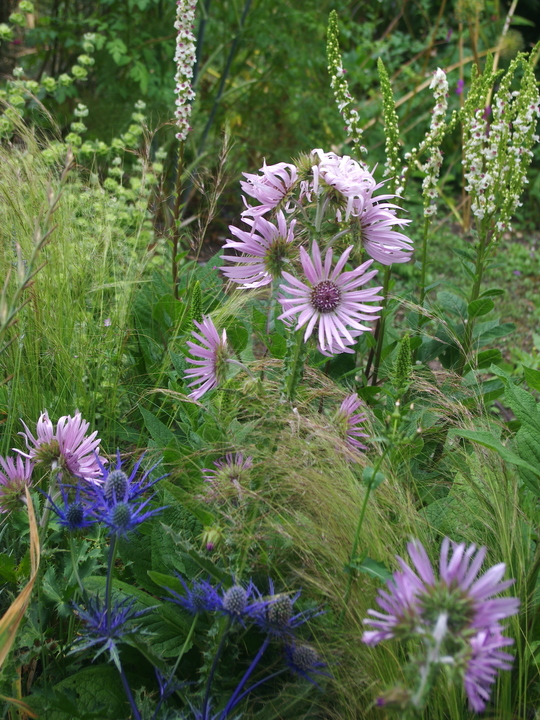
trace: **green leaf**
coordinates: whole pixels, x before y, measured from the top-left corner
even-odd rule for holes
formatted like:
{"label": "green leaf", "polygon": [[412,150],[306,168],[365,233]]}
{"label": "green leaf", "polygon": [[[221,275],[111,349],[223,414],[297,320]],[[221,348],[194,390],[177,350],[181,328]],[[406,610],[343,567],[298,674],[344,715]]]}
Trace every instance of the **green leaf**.
{"label": "green leaf", "polygon": [[201,524],[206,526],[211,525],[215,522],[215,516],[200,505],[194,502],[192,494],[187,492],[186,491],[167,480],[163,480],[161,483],[161,487],[171,494],[175,499],[179,503],[190,513],[201,522]]}
{"label": "green leaf", "polygon": [[0,577],[9,582],[17,582],[17,575],[15,571],[15,563],[14,559],[10,556],[4,553],[0,554]]}
{"label": "green leaf", "polygon": [[363,473],[363,481],[366,485],[371,486],[372,489],[375,489],[380,486],[385,479],[384,475],[380,472],[378,472],[374,475],[374,467],[365,467]]}
{"label": "green leaf", "polygon": [[155,584],[161,587],[166,589],[168,588],[180,594],[184,594],[185,590],[183,586],[178,577],[173,576],[162,573],[150,570],[148,572],[149,576]]}
{"label": "green leaf", "polygon": [[384,581],[391,579],[392,573],[388,570],[384,564],[369,557],[362,558],[357,558],[350,562],[346,567],[346,571],[351,569],[359,571],[379,580]]}
{"label": "green leaf", "polygon": [[521,16],[513,15],[512,19],[510,24],[513,25],[525,26],[536,27],[536,24],[531,20],[527,18],[525,18]]}
{"label": "green leaf", "polygon": [[437,294],[437,301],[444,310],[460,317],[466,317],[467,313],[467,306],[465,301],[460,297],[447,291],[442,291]]}
{"label": "green leaf", "polygon": [[145,426],[152,438],[154,440],[162,446],[165,446],[171,443],[176,444],[176,438],[173,432],[160,420],[148,410],[141,405],[139,408],[144,421]]}
{"label": "green leaf", "polygon": [[130,58],[127,54],[127,47],[123,41],[119,37],[106,43],[106,48],[109,52],[113,59],[116,64],[120,66],[125,65],[130,62]]}
{"label": "green leaf", "polygon": [[497,297],[505,294],[506,291],[502,289],[498,288],[493,288],[485,291],[481,293],[480,298],[489,297]]}
{"label": "green leaf", "polygon": [[525,374],[525,379],[529,387],[537,391],[540,391],[540,371],[529,367],[523,366],[524,376]]}
{"label": "green leaf", "polygon": [[243,323],[235,319],[227,321],[224,326],[226,330],[228,341],[235,351],[237,353],[241,353],[246,347],[248,342],[249,336],[248,330],[246,328]]}
{"label": "green leaf", "polygon": [[473,331],[473,336],[479,346],[487,344],[493,340],[497,340],[510,334],[515,330],[515,325],[512,323],[505,323],[499,324],[498,319],[493,321],[487,321],[476,325]]}
{"label": "green leaf", "polygon": [[470,319],[482,316],[487,314],[492,311],[495,306],[493,301],[489,298],[480,298],[473,301],[468,305],[468,315]]}
{"label": "green leaf", "polygon": [[525,390],[510,383],[508,383],[505,392],[505,400],[508,405],[518,420],[527,425],[534,427],[536,432],[540,433],[540,414],[537,409],[536,402],[533,396]]}
{"label": "green leaf", "polygon": [[496,439],[492,434],[487,431],[472,431],[464,429],[454,428],[449,431],[449,436],[454,437],[461,437],[477,443],[498,453],[505,462],[509,462],[532,472],[535,476],[540,477],[540,467],[536,468],[503,445],[500,440]]}

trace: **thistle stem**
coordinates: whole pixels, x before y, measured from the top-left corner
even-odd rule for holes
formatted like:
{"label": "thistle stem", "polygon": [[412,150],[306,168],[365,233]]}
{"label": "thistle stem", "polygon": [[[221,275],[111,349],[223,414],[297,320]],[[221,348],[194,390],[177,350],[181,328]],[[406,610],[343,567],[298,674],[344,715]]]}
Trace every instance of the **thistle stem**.
{"label": "thistle stem", "polygon": [[119,672],[124,690],[127,697],[130,705],[133,712],[133,716],[135,720],[141,720],[141,716],[132,694],[125,672],[121,664],[118,667]]}
{"label": "thistle stem", "polygon": [[111,615],[112,578],[112,574],[115,562],[118,539],[117,533],[113,533],[109,547],[109,552],[107,568],[105,591],[105,604],[106,612],[107,630],[110,631]]}
{"label": "thistle stem", "polygon": [[255,657],[233,693],[221,715],[220,720],[225,720],[231,710],[235,707],[237,699],[246,683],[256,667],[269,644],[269,637],[267,636],[258,651]]}
{"label": "thistle stem", "polygon": [[208,678],[202,707],[201,716],[202,720],[208,720],[207,715],[211,688],[218,664],[224,649],[226,640],[232,623],[232,618],[228,617],[215,655],[213,661]]}
{"label": "thistle stem", "polygon": [[84,587],[80,578],[78,570],[78,558],[75,551],[75,544],[74,540],[73,533],[70,533],[69,538],[70,553],[71,557],[72,565],[72,570],[78,585],[82,594],[84,591]]}

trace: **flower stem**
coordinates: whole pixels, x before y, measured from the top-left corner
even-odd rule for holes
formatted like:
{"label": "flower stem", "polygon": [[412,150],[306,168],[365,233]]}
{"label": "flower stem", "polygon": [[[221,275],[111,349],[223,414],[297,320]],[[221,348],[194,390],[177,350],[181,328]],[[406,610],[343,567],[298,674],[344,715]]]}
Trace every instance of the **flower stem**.
{"label": "flower stem", "polygon": [[[422,309],[424,303],[426,292],[427,262],[427,251],[429,232],[431,221],[427,216],[424,220],[421,260],[421,276],[420,283],[419,304]],[[419,317],[418,325],[421,326],[422,320],[422,316]]]}
{"label": "flower stem", "polygon": [[224,649],[226,640],[233,620],[228,616],[225,626],[222,631],[222,635],[213,661],[207,681],[206,686],[205,694],[202,707],[201,716],[202,720],[208,720],[207,715],[211,688],[218,664]]}
{"label": "flower stem", "polygon": [[240,694],[245,684],[255,669],[266,649],[270,641],[268,635],[263,642],[256,655],[228,702],[221,715],[220,720],[225,720],[230,712],[235,706],[237,703],[235,702]]}
{"label": "flower stem", "polygon": [[75,551],[75,544],[74,540],[73,533],[70,533],[69,538],[70,553],[71,557],[72,565],[72,570],[78,585],[82,594],[84,591],[84,587],[80,578],[78,570],[78,558]]}
{"label": "flower stem", "polygon": [[[44,541],[46,536],[51,510],[52,509],[50,504],[45,503],[45,505],[39,525],[40,526],[39,535],[40,547],[43,548]],[[51,478],[48,493],[49,496],[52,500],[58,482],[59,472],[57,468],[51,469]]]}
{"label": "flower stem", "polygon": [[375,480],[377,474],[388,451],[386,447],[377,461],[374,468],[365,492],[364,498],[351,549],[349,564],[349,569],[346,588],[344,598],[343,605],[338,622],[340,626],[343,622],[348,603],[352,587],[353,577],[353,570],[351,566],[356,556],[361,530],[363,523],[369,499]]}
{"label": "flower stem", "polygon": [[123,667],[119,664],[118,668],[124,690],[129,702],[133,712],[133,716],[135,720],[141,720],[141,716],[135,701],[132,693],[126,676]]}
{"label": "flower stem", "polygon": [[173,294],[177,301],[179,297],[178,282],[178,266],[177,261],[181,216],[182,178],[184,151],[184,142],[182,141],[179,145],[176,183],[175,190],[175,201],[172,222],[172,275]]}
{"label": "flower stem", "polygon": [[110,630],[111,614],[112,578],[112,574],[115,562],[118,539],[117,533],[113,533],[109,547],[109,552],[107,570],[105,592],[105,601],[107,624],[107,629]]}
{"label": "flower stem", "polygon": [[370,355],[366,369],[366,376],[368,376],[371,368],[371,362],[374,357],[373,364],[372,385],[376,385],[381,359],[384,341],[386,316],[387,312],[388,297],[388,291],[390,282],[391,266],[389,265],[384,267],[384,274],[382,294],[383,296],[381,314],[375,331],[376,339],[376,349]]}
{"label": "flower stem", "polygon": [[287,352],[284,363],[283,392],[285,398],[291,402],[295,399],[297,388],[302,378],[304,362],[307,354],[307,346],[304,340],[302,331],[293,332],[288,333],[287,342]]}

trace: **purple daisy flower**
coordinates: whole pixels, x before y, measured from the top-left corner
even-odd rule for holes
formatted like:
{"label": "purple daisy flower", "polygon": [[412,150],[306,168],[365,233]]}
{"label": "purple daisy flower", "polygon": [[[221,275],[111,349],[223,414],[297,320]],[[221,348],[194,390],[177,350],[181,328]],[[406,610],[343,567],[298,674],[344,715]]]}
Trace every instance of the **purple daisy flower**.
{"label": "purple daisy flower", "polygon": [[297,169],[295,165],[288,163],[279,163],[267,166],[265,162],[259,171],[262,175],[243,173],[247,181],[241,181],[241,186],[244,192],[262,204],[256,207],[251,207],[246,203],[247,209],[244,214],[260,216],[284,202],[284,210],[290,211],[286,201],[297,181]]}
{"label": "purple daisy flower", "polygon": [[484,710],[489,699],[491,686],[495,681],[499,670],[512,670],[513,656],[499,649],[512,644],[513,640],[500,634],[499,627],[489,630],[483,630],[470,640],[471,655],[466,668],[464,678],[464,685],[469,700],[470,708],[476,712],[480,712]]}
{"label": "purple daisy flower", "polygon": [[186,342],[194,358],[187,357],[188,362],[199,367],[189,368],[185,371],[185,380],[192,380],[187,387],[200,386],[191,392],[188,396],[197,400],[208,391],[216,387],[226,379],[226,366],[230,353],[227,341],[226,331],[223,329],[221,337],[209,316],[203,316],[202,322],[193,321],[201,334],[192,331],[193,337],[200,342],[202,346],[190,341]]}
{"label": "purple daisy flower", "polygon": [[34,465],[28,458],[24,460],[18,455],[16,459],[9,457],[4,458],[0,455],[0,464],[2,468],[0,471],[0,513],[6,513],[18,505],[21,499],[24,495],[26,486],[30,487],[32,483],[31,477]]}
{"label": "purple daisy flower", "polygon": [[416,572],[401,557],[397,558],[401,567],[387,583],[387,591],[380,590],[377,602],[386,614],[373,610],[368,611],[373,618],[363,621],[376,629],[364,633],[363,642],[369,645],[375,645],[384,640],[396,637],[405,637],[418,632],[418,628],[424,627],[430,632],[437,618],[444,610],[448,615],[448,627],[453,634],[460,634],[489,629],[498,625],[499,621],[518,612],[520,601],[515,597],[492,598],[497,594],[505,590],[513,584],[514,580],[501,581],[505,571],[505,563],[496,564],[480,577],[477,577],[486,554],[486,548],[477,549],[475,545],[469,545],[452,543],[452,553],[449,559],[450,540],[446,537],[442,543],[440,559],[440,579],[436,577],[424,547],[418,540],[408,543],[407,548]]}
{"label": "purple daisy flower", "polygon": [[[41,414],[37,424],[36,436],[35,438],[23,421],[25,432],[18,433],[24,437],[29,452],[25,453],[15,448],[14,451],[51,471],[57,469],[60,473],[65,472],[93,483],[99,483],[101,473],[97,453],[100,442],[95,431],[88,436],[86,435],[90,424],[82,419],[81,412],[76,412],[75,416],[63,416],[58,421],[56,430],[46,411]],[[105,458],[99,458],[100,463],[106,463]]]}
{"label": "purple daisy flower", "polygon": [[357,438],[366,438],[370,436],[359,429],[367,419],[365,414],[355,413],[363,405],[355,392],[344,400],[334,418],[333,422],[336,427],[344,436],[346,443],[354,450],[365,450],[366,446],[361,443]]}
{"label": "purple daisy flower", "polygon": [[276,216],[277,226],[262,217],[249,218],[244,216],[244,222],[251,226],[251,231],[247,232],[233,226],[229,227],[231,233],[240,241],[228,240],[223,248],[232,248],[244,254],[242,256],[226,255],[220,256],[224,260],[237,263],[236,267],[225,267],[221,269],[228,279],[241,284],[241,288],[255,288],[264,286],[281,277],[283,266],[288,263],[292,254],[294,237],[293,232],[296,221],[294,219],[288,228],[283,212],[279,211]]}
{"label": "purple daisy flower", "polygon": [[393,226],[400,227],[409,224],[409,220],[397,217],[392,207],[387,203],[377,203],[369,202],[364,205],[363,210],[356,215],[360,226],[362,243],[369,256],[385,265],[408,262],[411,258],[412,249],[412,240],[402,233],[394,230]]}
{"label": "purple daisy flower", "polygon": [[[345,350],[346,346],[354,344],[356,336],[371,329],[359,321],[372,321],[378,318],[375,314],[382,306],[373,306],[366,304],[383,300],[377,293],[382,287],[362,290],[357,289],[376,276],[377,270],[365,272],[374,260],[367,261],[353,271],[342,272],[353,246],[343,253],[332,272],[332,263],[333,251],[329,247],[323,265],[318,245],[314,240],[311,259],[304,248],[300,248],[300,260],[309,285],[303,282],[286,272],[282,273],[289,286],[281,285],[281,290],[295,297],[291,298],[278,297],[284,311],[279,319],[286,319],[294,315],[298,315],[296,330],[307,325],[304,337],[304,342],[310,337],[317,322],[319,344],[322,350],[330,352]],[[357,332],[353,335],[350,328]]]}

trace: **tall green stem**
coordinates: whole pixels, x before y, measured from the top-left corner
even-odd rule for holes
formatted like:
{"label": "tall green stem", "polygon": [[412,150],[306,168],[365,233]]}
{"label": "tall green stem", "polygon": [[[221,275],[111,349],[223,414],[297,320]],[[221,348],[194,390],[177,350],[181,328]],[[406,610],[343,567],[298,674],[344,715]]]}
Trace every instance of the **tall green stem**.
{"label": "tall green stem", "polygon": [[386,317],[387,313],[388,297],[389,283],[390,285],[391,266],[385,266],[384,271],[383,288],[382,292],[383,296],[382,306],[380,318],[376,330],[376,348],[374,354],[370,356],[366,370],[366,377],[371,369],[371,361],[374,356],[373,364],[372,385],[376,384],[379,370],[384,342]]}
{"label": "tall green stem", "polygon": [[[489,238],[487,233],[483,232],[479,241],[475,267],[475,277],[468,303],[469,304],[478,299],[483,278],[484,266],[487,251],[489,247]],[[466,325],[462,348],[462,356],[458,370],[459,375],[463,374],[472,345],[473,333],[475,321],[475,317],[469,317],[466,321]]]}
{"label": "tall green stem", "polygon": [[287,339],[287,352],[284,364],[283,392],[286,399],[292,402],[295,398],[297,388],[302,378],[304,362],[307,354],[307,345],[304,341],[302,330],[295,332],[289,332]]}
{"label": "tall green stem", "polygon": [[105,592],[105,603],[107,623],[107,628],[110,629],[111,615],[112,578],[112,574],[116,557],[116,553],[118,541],[118,537],[115,532],[111,537],[109,548],[109,552],[107,570]]}
{"label": "tall green stem", "polygon": [[[424,218],[421,260],[421,276],[420,283],[419,304],[421,308],[423,307],[426,293],[427,260],[427,251],[429,231],[431,221],[429,217]],[[422,322],[422,316],[419,319],[419,327]]]}
{"label": "tall green stem", "polygon": [[346,588],[344,597],[343,606],[339,619],[339,626],[343,621],[347,607],[352,587],[353,577],[353,570],[351,566],[356,556],[362,527],[370,495],[374,486],[377,474],[389,449],[385,447],[384,451],[377,461],[373,469],[370,481],[367,486],[361,510],[354,537],[350,555],[349,566],[349,570]]}

